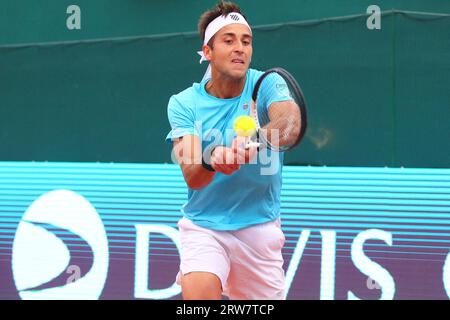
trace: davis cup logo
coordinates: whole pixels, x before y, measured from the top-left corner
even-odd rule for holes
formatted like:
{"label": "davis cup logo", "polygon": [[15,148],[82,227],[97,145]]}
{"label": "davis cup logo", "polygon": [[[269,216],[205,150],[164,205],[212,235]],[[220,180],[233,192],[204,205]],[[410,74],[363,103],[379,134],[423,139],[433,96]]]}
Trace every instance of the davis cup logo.
{"label": "davis cup logo", "polygon": [[[35,200],[27,210],[17,228],[12,250],[12,269],[15,283],[21,299],[99,299],[107,277],[109,256],[107,236],[102,222],[94,207],[83,197],[71,191],[65,190],[57,190],[45,194]],[[61,286],[39,289],[42,286],[56,278],[68,269],[71,256],[67,246],[56,234],[47,230],[43,225],[50,225],[70,232],[83,241],[92,250],[93,260],[92,266],[86,274],[75,281]]]}

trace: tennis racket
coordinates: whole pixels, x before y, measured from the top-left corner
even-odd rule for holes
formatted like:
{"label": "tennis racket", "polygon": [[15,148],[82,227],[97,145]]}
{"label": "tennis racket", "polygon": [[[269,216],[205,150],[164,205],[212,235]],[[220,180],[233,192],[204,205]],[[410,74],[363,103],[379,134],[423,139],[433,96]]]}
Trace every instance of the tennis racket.
{"label": "tennis racket", "polygon": [[271,150],[282,152],[290,150],[298,145],[302,140],[305,134],[307,126],[307,117],[305,100],[301,89],[294,77],[289,72],[282,68],[272,68],[265,72],[258,80],[255,86],[252,96],[253,103],[249,114],[254,118],[257,130],[256,136],[247,143],[246,148],[253,146],[261,147],[265,147]]}

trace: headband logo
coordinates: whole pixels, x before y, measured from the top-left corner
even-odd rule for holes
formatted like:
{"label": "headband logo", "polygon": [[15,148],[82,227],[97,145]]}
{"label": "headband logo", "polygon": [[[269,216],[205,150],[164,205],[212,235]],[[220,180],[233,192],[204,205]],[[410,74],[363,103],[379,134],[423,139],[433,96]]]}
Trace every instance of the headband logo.
{"label": "headband logo", "polygon": [[239,20],[239,16],[232,14],[231,13],[230,17],[232,20],[237,21]]}

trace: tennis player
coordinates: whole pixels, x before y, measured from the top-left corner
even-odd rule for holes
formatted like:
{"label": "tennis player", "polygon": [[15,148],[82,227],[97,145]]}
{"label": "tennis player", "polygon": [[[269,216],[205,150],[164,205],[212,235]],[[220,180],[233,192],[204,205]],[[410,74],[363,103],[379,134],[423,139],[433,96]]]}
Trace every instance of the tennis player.
{"label": "tennis player", "polygon": [[[232,131],[233,122],[238,116],[248,115],[252,103],[251,94],[257,80],[264,73],[249,68],[252,57],[252,30],[238,5],[230,2],[221,2],[203,14],[199,21],[199,32],[203,41],[200,62],[209,60],[210,66],[202,81],[171,97],[168,104],[168,117],[172,129],[165,140],[173,143],[173,153],[181,167],[188,189],[188,200],[181,210],[184,217],[178,222],[181,246],[180,270],[177,276],[177,283],[181,285],[183,299],[221,299],[223,294],[231,299],[284,299],[285,277],[283,267],[282,249],[285,239],[280,223],[280,197],[283,154],[274,152],[270,158],[276,169],[269,174],[261,174],[263,165],[255,147],[246,150]],[[268,107],[290,99],[279,92],[272,92],[261,98]]]}

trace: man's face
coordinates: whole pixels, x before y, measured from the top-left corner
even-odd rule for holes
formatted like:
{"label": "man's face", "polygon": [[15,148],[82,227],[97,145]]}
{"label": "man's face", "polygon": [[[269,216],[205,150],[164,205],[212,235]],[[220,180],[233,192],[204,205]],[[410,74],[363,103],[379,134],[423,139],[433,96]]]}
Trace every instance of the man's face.
{"label": "man's face", "polygon": [[213,50],[208,47],[204,48],[206,57],[210,60],[211,65],[220,75],[238,80],[244,78],[250,64],[252,56],[252,38],[251,33],[248,27],[241,24],[231,24],[224,27],[215,34],[213,41]]}

